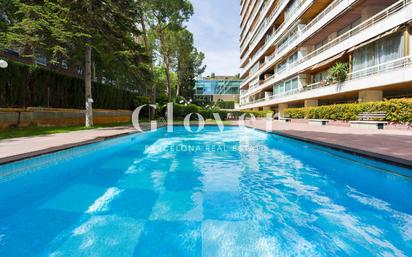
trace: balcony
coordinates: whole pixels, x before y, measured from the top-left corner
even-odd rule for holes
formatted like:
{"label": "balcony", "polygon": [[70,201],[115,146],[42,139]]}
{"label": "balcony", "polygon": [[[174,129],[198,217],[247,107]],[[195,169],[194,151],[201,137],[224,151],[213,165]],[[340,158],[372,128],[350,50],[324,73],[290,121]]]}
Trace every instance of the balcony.
{"label": "balcony", "polygon": [[[286,7],[286,4],[290,1],[288,0],[282,0],[278,2],[276,7],[271,16],[265,18],[259,26],[255,33],[250,33],[250,37],[252,37],[250,40],[248,45],[250,46],[249,50],[248,51],[245,56],[251,55],[250,54],[250,52],[254,50],[260,39],[264,36],[260,34],[264,31],[266,32],[269,28],[268,25],[271,25],[277,18],[280,14],[282,10]],[[268,5],[266,10],[264,11],[265,15],[271,5]],[[243,53],[244,48],[241,52]]]}
{"label": "balcony", "polygon": [[278,95],[274,95],[268,98],[261,98],[240,107],[244,109],[247,108],[253,108],[300,100],[322,97],[323,96],[361,90],[412,81],[412,55],[405,57],[371,67],[348,74],[348,79],[342,83],[329,83],[325,81],[311,84],[301,88]]}
{"label": "balcony", "polygon": [[[318,63],[333,57],[383,33],[392,29],[412,19],[410,15],[412,12],[412,0],[401,0],[390,6],[364,22],[340,36],[328,42],[320,48],[312,52],[300,59],[294,65],[289,67],[286,71],[277,74],[269,80],[266,80],[259,89],[260,90],[273,85],[280,81],[314,65]],[[267,64],[262,68],[263,69],[267,68]],[[248,80],[243,83],[248,83]]]}
{"label": "balcony", "polygon": [[[296,35],[295,40],[289,42],[288,45],[284,46],[283,49],[273,52],[270,56],[266,56],[265,61],[265,65],[258,71],[258,75],[270,67],[270,65],[279,60],[283,55],[302,42],[330,21],[334,19],[338,14],[343,12],[343,11],[351,6],[351,5],[358,0],[336,0],[329,5],[318,15],[312,20]],[[264,48],[263,46],[265,52],[275,42],[274,38],[277,37],[278,39],[278,33],[273,33],[272,36],[268,37],[266,41]],[[247,84],[252,76],[245,80],[243,84]],[[243,71],[247,71],[247,67],[245,67]],[[280,26],[277,31],[284,26]]]}
{"label": "balcony", "polygon": [[[262,22],[265,22],[266,20],[265,18],[268,11],[272,5],[272,4],[274,0],[269,0],[267,1],[263,1],[263,9],[265,9],[261,12],[261,16],[260,19],[257,24],[257,30],[261,30],[262,28]],[[244,37],[242,41],[241,39],[241,53],[243,53],[246,47],[251,45],[250,38],[255,34],[253,29],[248,35],[245,39]],[[244,28],[248,29],[249,27],[249,25]],[[259,10],[259,8],[258,7],[255,11]]]}
{"label": "balcony", "polygon": [[[284,34],[287,28],[291,26],[294,21],[300,17],[315,0],[303,0],[300,4],[295,7],[297,11],[293,12],[293,15],[289,16],[289,19],[284,21],[274,32],[270,38],[269,36],[269,40],[266,40],[265,44],[261,47],[259,55],[256,56],[246,64],[245,70],[249,70],[250,66],[254,64],[260,57],[261,59],[261,54],[266,52],[269,48],[272,45],[278,40],[280,36]],[[284,8],[283,4],[289,2],[284,0],[279,3],[283,8],[279,8],[269,19],[269,24],[273,24],[276,18]],[[252,51],[256,46],[259,41],[264,35],[259,35],[260,33],[255,34],[260,36],[258,38],[252,45],[248,51]],[[265,26],[265,34],[269,28]],[[241,76],[245,76],[242,73]],[[249,53],[245,55],[248,56]]]}

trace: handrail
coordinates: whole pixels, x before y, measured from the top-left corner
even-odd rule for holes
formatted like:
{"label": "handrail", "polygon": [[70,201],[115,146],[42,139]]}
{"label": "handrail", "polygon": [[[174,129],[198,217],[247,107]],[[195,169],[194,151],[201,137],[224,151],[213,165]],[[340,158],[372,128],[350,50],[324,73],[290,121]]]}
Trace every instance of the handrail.
{"label": "handrail", "polygon": [[[348,77],[346,81],[350,81],[363,78],[380,73],[395,70],[401,68],[407,67],[412,65],[412,55],[400,58],[384,63],[376,65],[363,69],[353,72],[348,74]],[[271,100],[295,94],[309,91],[323,87],[332,86],[338,83],[330,83],[327,81],[323,81],[310,84],[298,89],[289,91],[282,94],[276,95],[272,95],[269,99],[265,98],[261,98],[256,100],[244,105],[248,105],[260,102],[262,102],[258,100]]]}

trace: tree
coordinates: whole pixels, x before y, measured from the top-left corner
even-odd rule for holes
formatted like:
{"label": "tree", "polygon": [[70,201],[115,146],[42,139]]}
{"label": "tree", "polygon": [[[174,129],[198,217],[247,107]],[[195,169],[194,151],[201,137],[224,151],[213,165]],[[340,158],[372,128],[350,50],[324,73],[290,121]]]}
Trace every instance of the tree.
{"label": "tree", "polygon": [[[158,63],[162,65],[166,76],[167,90],[169,101],[172,101],[172,83],[171,74],[173,66],[173,56],[175,53],[174,37],[173,33],[175,33],[182,28],[182,24],[189,19],[193,12],[193,7],[189,0],[145,0],[147,5],[145,19],[150,28],[150,33],[152,36],[152,43],[155,54],[153,53]],[[156,97],[156,89],[155,84],[152,90],[152,99],[155,103]]]}
{"label": "tree", "polygon": [[182,29],[179,33],[176,33],[178,46],[177,49],[177,69],[176,71],[178,79],[177,87],[176,92],[176,97],[181,96],[188,98],[193,97],[195,84],[195,79],[205,71],[206,67],[203,63],[204,58],[204,54],[196,49],[193,45],[193,36],[191,32],[186,29]]}
{"label": "tree", "polygon": [[[17,0],[17,9],[15,13],[18,18],[16,23],[11,26],[10,30],[6,34],[7,42],[12,46],[21,45],[28,49],[27,54],[32,55],[41,54],[49,57],[52,62],[57,62],[61,59],[66,59],[73,63],[82,64],[85,84],[86,116],[86,126],[93,126],[92,105],[88,100],[92,98],[92,90],[91,92],[93,66],[94,60],[98,61],[98,68],[101,74],[101,79],[111,81],[115,86],[119,86],[119,82],[127,82],[128,86],[139,81],[139,77],[146,77],[150,72],[144,62],[148,60],[145,56],[146,51],[141,46],[137,44],[135,39],[140,33],[136,26],[136,19],[139,9],[134,0],[118,0],[114,1],[106,0],[96,1],[86,0],[82,1],[54,0],[35,1],[31,0]],[[127,78],[125,74],[132,74],[131,78]],[[115,75],[117,73],[122,76]]]}

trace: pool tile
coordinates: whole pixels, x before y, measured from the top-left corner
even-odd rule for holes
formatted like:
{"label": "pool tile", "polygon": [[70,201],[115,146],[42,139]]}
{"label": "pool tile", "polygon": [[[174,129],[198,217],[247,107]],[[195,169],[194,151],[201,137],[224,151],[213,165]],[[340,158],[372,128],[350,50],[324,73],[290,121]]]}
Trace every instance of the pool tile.
{"label": "pool tile", "polygon": [[180,256],[201,257],[201,223],[197,222],[177,222],[155,221],[149,221],[145,226],[144,231],[141,236],[138,244],[134,252],[133,257],[148,257],[152,256],[161,257],[175,257]]}
{"label": "pool tile", "polygon": [[88,256],[111,257],[131,257],[138,242],[144,227],[144,221],[134,219],[115,216],[93,216],[85,222],[81,224],[71,232],[68,238],[56,249],[47,256],[59,257],[68,256],[77,257]]}
{"label": "pool tile", "polygon": [[130,174],[126,174],[119,179],[117,186],[123,189],[141,189],[158,191],[162,191],[164,188],[165,173],[158,172],[144,171],[146,172],[141,172]]}
{"label": "pool tile", "polygon": [[198,190],[200,189],[202,185],[201,178],[201,174],[193,171],[192,172],[176,171],[168,173],[165,182],[165,189],[168,191],[187,191]]}
{"label": "pool tile", "polygon": [[68,228],[77,222],[81,215],[71,212],[67,212],[55,210],[41,209],[33,209],[29,208],[15,214],[15,215],[0,219],[0,256],[9,257],[19,257],[36,256],[56,237],[64,230]]}
{"label": "pool tile", "polygon": [[242,220],[246,220],[250,218],[250,214],[247,209],[239,193],[231,192],[210,192],[204,194],[203,207],[204,219],[227,220],[235,220],[233,221]]}
{"label": "pool tile", "polygon": [[109,204],[108,209],[108,213],[118,215],[124,217],[130,217],[138,219],[148,219],[154,205],[158,196],[158,194],[153,191],[148,190],[130,189],[126,189],[120,193],[118,197],[117,197]]}
{"label": "pool tile", "polygon": [[203,219],[202,196],[200,193],[194,193],[190,191],[185,192],[165,192],[160,195],[154,207],[150,216],[150,220],[183,221],[181,220],[194,221],[200,221]]}
{"label": "pool tile", "polygon": [[115,185],[123,174],[124,174],[124,171],[120,170],[106,169],[93,169],[79,177],[78,181],[82,184],[86,184],[103,187],[110,187]]}
{"label": "pool tile", "polygon": [[240,172],[232,171],[231,172],[222,170],[212,170],[214,171],[205,172],[203,178],[202,176],[202,180],[204,187],[204,191],[211,192],[223,192],[221,191],[230,192],[240,192],[240,180],[241,174]]}
{"label": "pool tile", "polygon": [[96,200],[104,194],[106,190],[105,188],[82,184],[78,184],[70,187],[45,203],[41,208],[50,209],[80,213],[84,213]]}
{"label": "pool tile", "polygon": [[128,158],[118,157],[114,157],[116,158],[111,158],[106,161],[100,163],[100,168],[107,169],[117,170],[126,171],[133,166],[134,166],[135,159],[133,158]]}
{"label": "pool tile", "polygon": [[239,221],[235,222],[223,221],[207,220],[202,223],[202,257],[224,257],[249,256],[253,257],[268,256],[288,256],[288,254],[279,254],[276,248],[277,244],[275,239],[271,237],[266,237],[261,233],[260,233],[258,224],[247,221]]}

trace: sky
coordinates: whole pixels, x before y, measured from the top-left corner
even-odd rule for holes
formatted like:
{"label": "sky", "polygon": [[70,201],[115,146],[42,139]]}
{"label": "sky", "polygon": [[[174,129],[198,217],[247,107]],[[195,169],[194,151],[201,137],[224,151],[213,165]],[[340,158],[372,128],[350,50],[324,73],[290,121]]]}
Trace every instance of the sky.
{"label": "sky", "polygon": [[216,75],[235,75],[240,72],[240,56],[239,42],[240,4],[240,0],[191,0],[194,10],[194,14],[187,25],[189,30],[194,34],[194,39],[196,48],[205,54],[205,60],[204,62],[207,66],[204,76],[210,75],[213,71]]}

